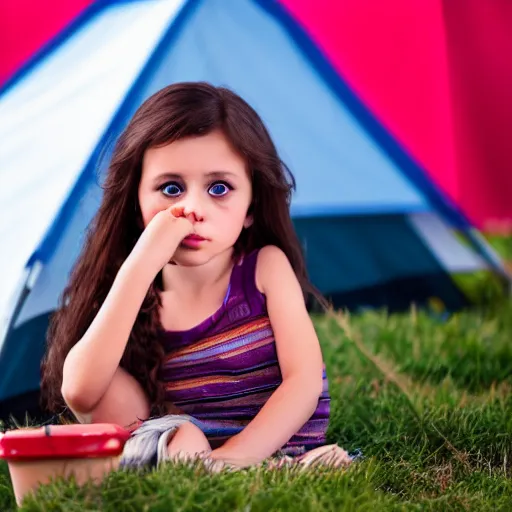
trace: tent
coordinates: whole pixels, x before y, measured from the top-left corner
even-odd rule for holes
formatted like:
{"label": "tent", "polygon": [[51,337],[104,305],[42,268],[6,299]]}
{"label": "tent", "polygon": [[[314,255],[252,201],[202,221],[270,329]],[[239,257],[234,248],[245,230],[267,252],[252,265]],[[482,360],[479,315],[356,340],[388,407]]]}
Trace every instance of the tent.
{"label": "tent", "polygon": [[[357,0],[274,0],[280,3],[314,40],[336,72],[342,75],[368,107],[417,159],[442,190],[461,207],[475,225],[487,231],[510,231],[512,224],[512,203],[508,198],[512,185],[512,173],[508,172],[509,160],[509,134],[512,130],[512,76],[509,58],[512,48],[512,10],[510,0],[494,0],[491,4],[474,0],[433,0],[429,2],[411,2],[407,0],[390,0],[386,2],[361,2]],[[55,0],[51,2],[4,0],[0,5],[0,20],[5,20],[0,35],[0,87],[36,52],[47,45],[52,49],[54,36],[65,34],[68,24],[89,6],[97,7],[98,0]]]}
{"label": "tent", "polygon": [[404,0],[373,1],[343,0],[281,0],[323,50],[336,70],[356,89],[359,96],[422,164],[438,186],[461,207],[474,224],[485,231],[512,232],[512,173],[510,169],[510,134],[512,130],[512,67],[509,62],[512,51],[512,3],[508,0],[432,0],[427,2]]}
{"label": "tent", "polygon": [[489,268],[504,275],[506,270],[455,205],[438,190],[412,155],[386,130],[281,3],[269,0],[113,0],[96,2],[4,86],[0,96],[0,239],[5,250],[0,253],[0,307],[4,330],[0,337],[0,415],[34,410],[39,387],[39,365],[44,349],[46,327],[81,247],[84,231],[97,209],[102,195],[99,183],[107,165],[112,143],[144,99],[172,81],[203,80],[232,88],[251,103],[266,122],[282,156],[296,176],[298,188],[291,207],[295,225],[303,243],[312,281],[338,305],[350,307],[383,306],[399,309],[437,297],[451,310],[466,304],[466,298],[450,278],[450,273]]}

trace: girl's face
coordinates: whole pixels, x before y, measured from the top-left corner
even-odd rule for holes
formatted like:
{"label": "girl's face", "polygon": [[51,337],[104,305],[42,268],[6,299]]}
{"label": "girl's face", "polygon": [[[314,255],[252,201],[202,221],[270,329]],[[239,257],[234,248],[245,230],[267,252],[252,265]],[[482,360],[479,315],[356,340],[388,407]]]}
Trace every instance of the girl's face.
{"label": "girl's face", "polygon": [[172,206],[182,207],[186,216],[193,222],[198,239],[187,239],[181,244],[173,258],[179,264],[189,266],[200,265],[205,263],[215,256],[232,248],[244,227],[249,227],[252,220],[247,214],[252,198],[252,188],[245,162],[231,147],[227,139],[221,131],[214,131],[204,136],[182,139],[161,147],[148,149],[144,155],[142,165],[142,174],[138,192],[139,203],[145,228],[158,212]]}

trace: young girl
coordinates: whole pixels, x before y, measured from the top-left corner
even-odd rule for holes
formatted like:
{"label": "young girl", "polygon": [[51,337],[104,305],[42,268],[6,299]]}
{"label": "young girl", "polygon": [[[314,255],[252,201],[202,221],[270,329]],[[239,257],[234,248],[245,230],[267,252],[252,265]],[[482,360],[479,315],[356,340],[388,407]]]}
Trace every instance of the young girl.
{"label": "young girl", "polygon": [[47,408],[57,413],[67,406],[81,423],[113,423],[135,429],[119,463],[125,466],[143,466],[176,457],[208,456],[209,460],[240,467],[258,464],[275,454],[302,457],[315,453],[329,456],[330,463],[347,464],[351,458],[335,445],[325,447],[330,401],[320,346],[305,305],[305,296],[316,293],[308,281],[302,252],[289,215],[289,199],[295,181],[278,156],[269,134],[255,111],[233,92],[204,83],[180,83],[157,92],[141,106],[117,142],[104,187],[103,200],[49,331],[49,347],[43,366],[42,387]]}

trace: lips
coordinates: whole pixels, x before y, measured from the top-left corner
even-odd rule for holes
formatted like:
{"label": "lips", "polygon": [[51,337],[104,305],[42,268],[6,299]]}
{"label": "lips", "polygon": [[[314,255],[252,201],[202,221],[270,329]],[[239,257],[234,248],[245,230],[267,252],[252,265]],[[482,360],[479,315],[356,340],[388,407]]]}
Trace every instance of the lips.
{"label": "lips", "polygon": [[184,240],[203,241],[206,239],[196,234],[191,234],[191,235],[186,236]]}
{"label": "lips", "polygon": [[195,234],[191,234],[184,238],[181,243],[180,246],[184,248],[189,249],[197,250],[201,248],[207,240],[199,235]]}

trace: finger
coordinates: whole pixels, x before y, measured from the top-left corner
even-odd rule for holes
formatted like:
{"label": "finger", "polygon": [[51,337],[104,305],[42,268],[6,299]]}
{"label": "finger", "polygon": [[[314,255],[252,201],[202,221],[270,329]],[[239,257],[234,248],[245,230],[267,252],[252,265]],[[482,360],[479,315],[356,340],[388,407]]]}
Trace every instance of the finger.
{"label": "finger", "polygon": [[170,211],[173,216],[177,218],[181,217],[185,217],[184,212],[184,207],[175,206],[171,208]]}

